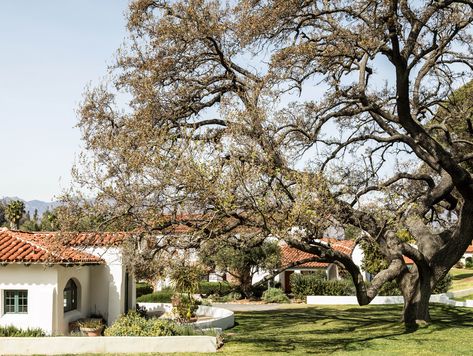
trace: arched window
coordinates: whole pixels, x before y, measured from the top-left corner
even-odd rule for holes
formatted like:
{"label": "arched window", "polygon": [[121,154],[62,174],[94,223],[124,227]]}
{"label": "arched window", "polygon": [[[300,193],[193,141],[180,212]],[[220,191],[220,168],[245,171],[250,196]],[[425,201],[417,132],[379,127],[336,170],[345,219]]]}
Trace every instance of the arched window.
{"label": "arched window", "polygon": [[69,279],[64,289],[63,295],[64,301],[64,312],[66,312],[77,309],[77,299],[78,297],[77,286],[73,279]]}

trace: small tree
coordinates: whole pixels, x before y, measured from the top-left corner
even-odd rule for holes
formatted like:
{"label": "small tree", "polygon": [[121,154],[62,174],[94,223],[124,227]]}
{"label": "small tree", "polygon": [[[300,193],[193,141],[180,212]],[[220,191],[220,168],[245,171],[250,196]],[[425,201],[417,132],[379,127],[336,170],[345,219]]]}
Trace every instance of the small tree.
{"label": "small tree", "polygon": [[51,211],[48,208],[43,214],[41,218],[40,225],[40,230],[43,231],[54,231],[58,230],[59,224],[58,225],[58,220],[56,212],[56,209],[55,209]]}
{"label": "small tree", "polygon": [[246,297],[250,297],[252,293],[252,283],[253,277],[258,271],[265,270],[270,271],[279,267],[280,261],[280,250],[276,242],[261,241],[257,241],[252,244],[246,239],[242,239],[235,237],[231,240],[226,240],[218,243],[210,242],[204,245],[200,253],[200,257],[203,263],[208,266],[227,273],[237,281],[242,293]]}
{"label": "small tree", "polygon": [[173,305],[179,317],[189,320],[194,314],[198,307],[197,301],[193,298],[193,294],[197,292],[199,288],[199,283],[203,274],[203,270],[196,265],[190,265],[183,263],[181,264],[174,265],[170,276],[175,290],[178,294],[173,297]]}

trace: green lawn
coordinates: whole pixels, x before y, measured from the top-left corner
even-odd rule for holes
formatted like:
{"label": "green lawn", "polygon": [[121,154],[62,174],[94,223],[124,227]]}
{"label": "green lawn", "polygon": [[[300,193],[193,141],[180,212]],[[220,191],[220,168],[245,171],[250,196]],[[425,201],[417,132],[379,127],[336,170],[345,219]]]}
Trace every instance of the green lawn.
{"label": "green lawn", "polygon": [[226,331],[225,345],[220,352],[223,355],[292,355],[312,353],[316,354],[393,355],[459,355],[472,354],[473,350],[471,339],[473,335],[473,310],[436,305],[432,309],[433,324],[413,332],[406,331],[403,325],[399,321],[401,306],[371,306],[363,307],[341,306],[314,306],[292,307],[275,311],[236,313],[236,319],[238,326]]}
{"label": "green lawn", "polygon": [[471,288],[473,288],[473,269],[462,269],[452,268],[450,272],[451,273],[453,277],[452,286],[450,290],[452,291],[456,291]]}
{"label": "green lawn", "polygon": [[[432,305],[431,312],[433,322],[430,326],[421,328],[414,332],[406,330],[403,324],[399,322],[401,305],[355,307],[351,306],[323,306],[289,305],[283,309],[260,312],[240,312],[235,314],[237,325],[233,328],[225,331],[225,346],[215,355],[256,355],[260,356],[273,355],[303,355],[307,354],[326,355],[448,355],[471,355],[473,351],[471,340],[473,336],[473,309],[448,307],[443,305]],[[140,354],[146,356],[152,354]]]}

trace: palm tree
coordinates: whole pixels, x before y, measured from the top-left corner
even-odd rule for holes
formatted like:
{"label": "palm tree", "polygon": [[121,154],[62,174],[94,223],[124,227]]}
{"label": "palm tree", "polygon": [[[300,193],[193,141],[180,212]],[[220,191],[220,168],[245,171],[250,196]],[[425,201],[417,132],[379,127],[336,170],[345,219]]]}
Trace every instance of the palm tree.
{"label": "palm tree", "polygon": [[12,229],[19,229],[20,220],[25,212],[25,206],[23,202],[19,200],[14,200],[7,204],[6,208],[5,209],[5,215],[6,219],[10,222],[10,225]]}

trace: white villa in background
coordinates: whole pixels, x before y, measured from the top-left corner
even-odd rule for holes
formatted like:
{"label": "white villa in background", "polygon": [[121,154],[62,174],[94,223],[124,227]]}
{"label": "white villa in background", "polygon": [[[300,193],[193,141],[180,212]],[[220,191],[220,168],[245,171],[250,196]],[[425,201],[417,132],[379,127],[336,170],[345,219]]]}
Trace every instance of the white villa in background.
{"label": "white villa in background", "polygon": [[49,334],[68,334],[70,323],[82,318],[86,318],[92,315],[100,315],[110,324],[117,319],[119,315],[135,307],[136,302],[135,291],[135,281],[132,275],[128,273],[122,261],[121,245],[127,236],[123,233],[80,233],[73,236],[65,245],[60,242],[64,236],[57,233],[34,233],[8,230],[4,228],[0,230],[0,325],[4,326],[13,325],[20,328],[41,328]]}
{"label": "white villa in background", "polygon": [[[275,282],[279,282],[282,289],[286,292],[291,292],[290,281],[291,274],[310,274],[320,270],[325,273],[328,280],[336,280],[341,278],[338,265],[334,263],[321,262],[317,261],[306,262],[302,264],[296,264],[300,261],[317,256],[289,246],[284,242],[279,243],[281,254],[281,267],[287,267],[284,271],[280,273],[274,278]],[[369,280],[370,274],[361,269],[364,254],[360,246],[353,240],[347,240],[336,238],[323,238],[322,241],[330,245],[335,250],[349,255],[360,269],[365,280]],[[269,275],[269,271],[262,271],[253,275],[253,285]]]}

